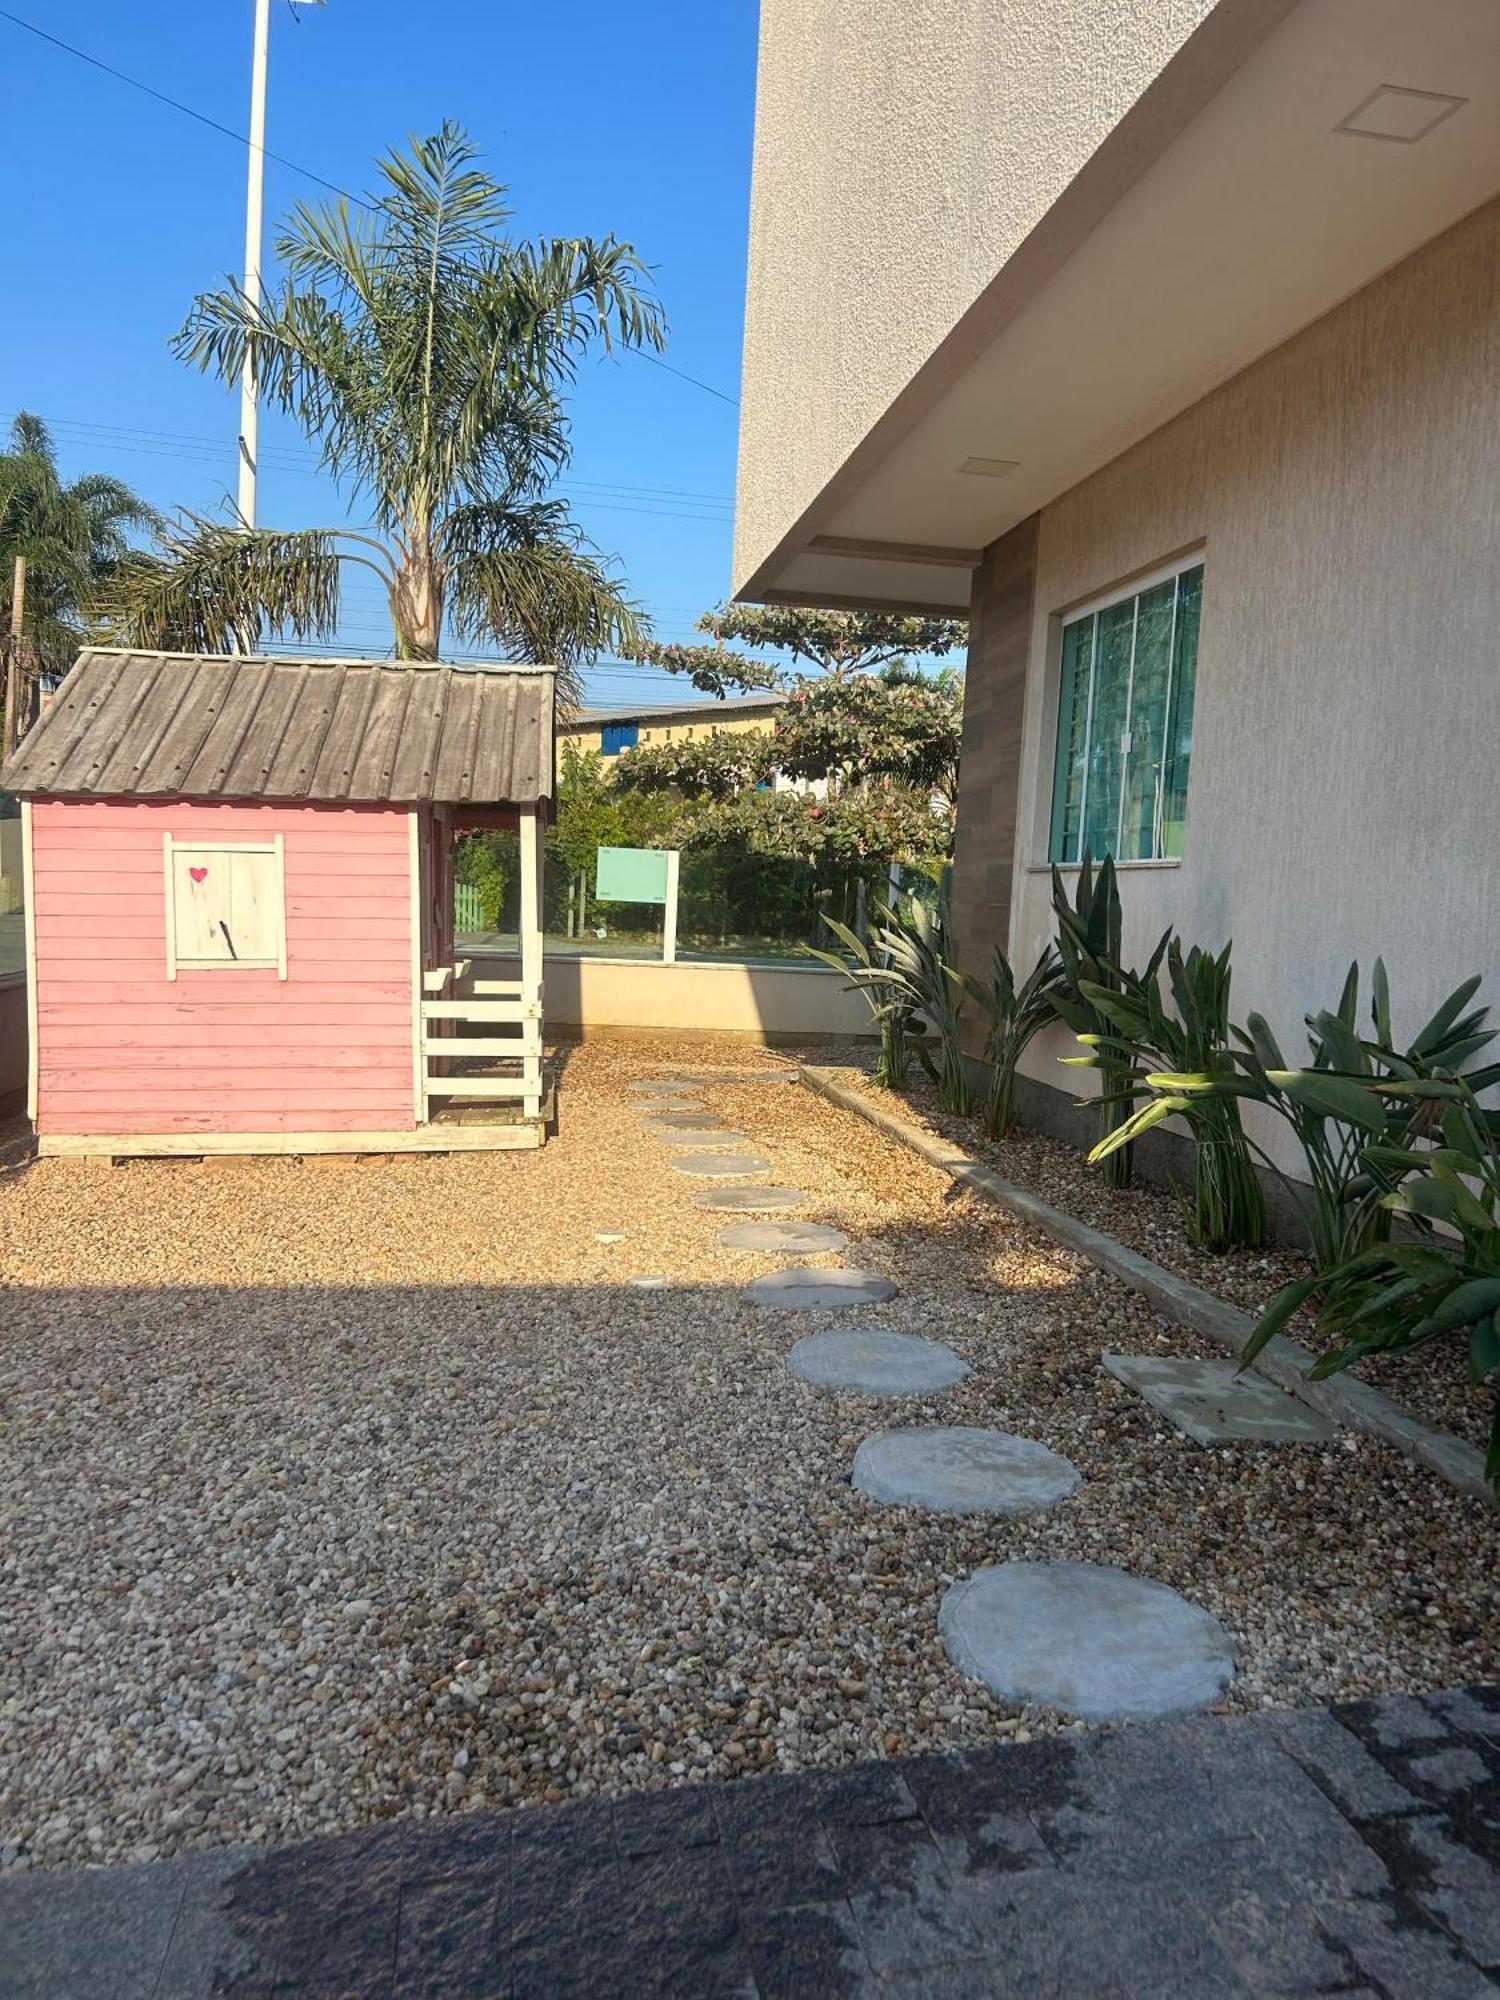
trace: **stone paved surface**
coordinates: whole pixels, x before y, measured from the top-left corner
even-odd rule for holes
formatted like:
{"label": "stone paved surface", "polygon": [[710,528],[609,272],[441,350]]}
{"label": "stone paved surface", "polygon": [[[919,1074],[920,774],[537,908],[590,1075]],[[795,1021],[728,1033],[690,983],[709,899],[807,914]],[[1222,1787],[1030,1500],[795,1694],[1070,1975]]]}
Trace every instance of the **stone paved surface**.
{"label": "stone paved surface", "polygon": [[0,1880],[0,1995],[5,2000],[498,2000],[668,1996],[679,2000],[1250,2000],[1496,2000],[1500,1986],[1500,1687],[1258,1716],[1207,1717],[957,1754],[391,1828],[267,1853],[209,1854],[143,1867]]}

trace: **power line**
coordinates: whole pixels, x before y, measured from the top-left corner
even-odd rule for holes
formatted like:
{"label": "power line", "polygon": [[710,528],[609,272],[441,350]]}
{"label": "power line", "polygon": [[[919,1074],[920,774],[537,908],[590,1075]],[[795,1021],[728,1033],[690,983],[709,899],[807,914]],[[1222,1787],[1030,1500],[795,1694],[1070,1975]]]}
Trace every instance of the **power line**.
{"label": "power line", "polygon": [[[248,147],[248,136],[225,125],[216,119],[71,44],[4,8],[0,8],[0,18],[101,72],[234,141]],[[265,147],[266,157],[360,207],[371,208],[370,204],[297,162]]]}
{"label": "power line", "polygon": [[[63,434],[64,442],[105,446],[123,454],[176,457],[196,464],[223,459],[225,447],[208,436],[109,424],[100,420],[43,416],[49,427]],[[730,510],[734,502],[728,497],[690,489],[667,489],[628,483],[566,478],[555,488],[560,494],[594,505],[609,506],[618,511],[668,512],[656,503],[678,499],[694,503],[695,511],[679,516],[691,519],[731,519],[730,513],[702,512],[698,509]],[[261,462],[281,471],[317,470],[320,462],[317,453],[292,447],[266,446],[260,453]],[[0,422],[10,424],[17,412],[0,415]],[[632,504],[627,511],[618,504],[627,500]]]}
{"label": "power line", "polygon": [[[229,139],[248,148],[249,136],[55,35],[7,9],[0,7],[0,17],[36,38]],[[376,206],[296,161],[269,148],[261,148],[263,156],[372,214],[377,212]],[[625,346],[619,351],[634,354],[732,407],[738,407],[738,399],[636,346]]]}

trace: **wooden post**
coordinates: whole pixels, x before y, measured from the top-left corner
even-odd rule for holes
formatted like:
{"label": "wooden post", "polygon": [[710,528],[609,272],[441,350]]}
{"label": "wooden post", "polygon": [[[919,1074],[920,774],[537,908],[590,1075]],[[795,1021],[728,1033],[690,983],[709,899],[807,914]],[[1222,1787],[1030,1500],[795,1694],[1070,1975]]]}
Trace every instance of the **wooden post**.
{"label": "wooden post", "polygon": [[537,807],[522,808],[519,825],[522,1075],[524,1084],[523,1111],[528,1118],[541,1115],[542,897],[543,844],[539,837]]}

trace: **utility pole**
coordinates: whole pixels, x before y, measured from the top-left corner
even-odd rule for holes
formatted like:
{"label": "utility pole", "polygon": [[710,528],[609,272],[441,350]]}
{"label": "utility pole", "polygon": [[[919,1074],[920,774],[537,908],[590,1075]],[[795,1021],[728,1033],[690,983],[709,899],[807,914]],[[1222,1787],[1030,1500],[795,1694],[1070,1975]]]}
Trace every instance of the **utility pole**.
{"label": "utility pole", "polygon": [[[247,181],[244,291],[253,308],[259,308],[263,295],[261,273],[264,155],[270,0],[255,0],[255,6]],[[257,381],[248,352],[242,373],[238,451],[237,509],[242,527],[254,528],[256,521],[258,430]]]}
{"label": "utility pole", "polygon": [[10,629],[5,648],[6,669],[4,694],[5,704],[3,735],[0,739],[0,756],[8,756],[20,741],[23,679],[23,623],[27,563],[25,555],[17,555],[14,564]]}

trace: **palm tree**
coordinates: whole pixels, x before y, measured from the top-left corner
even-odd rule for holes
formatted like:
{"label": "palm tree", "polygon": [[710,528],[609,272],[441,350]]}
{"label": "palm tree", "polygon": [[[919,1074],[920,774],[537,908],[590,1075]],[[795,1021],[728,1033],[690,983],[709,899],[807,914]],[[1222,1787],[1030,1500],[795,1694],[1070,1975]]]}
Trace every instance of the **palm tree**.
{"label": "palm tree", "polygon": [[121,482],[105,474],[87,474],[66,485],[59,475],[55,446],[43,420],[23,411],[12,421],[8,448],[0,451],[0,628],[9,631],[16,558],[27,560],[23,624],[44,667],[59,668],[70,661],[93,609],[127,552],[129,531],[154,525],[155,513]]}
{"label": "palm tree", "polygon": [[163,537],[160,553],[126,565],[119,595],[121,634],[135,643],[210,651],[255,646],[271,630],[328,638],[338,627],[341,572],[350,564],[375,573],[387,594],[398,658],[436,659],[446,628],[463,640],[570,669],[605,649],[632,656],[645,624],[550,488],[571,455],[562,392],[592,345],[664,345],[664,319],[631,246],[612,238],[516,242],[498,232],[509,213],[501,186],[472,165],[477,150],[453,123],[437,134],[381,161],[381,186],[356,214],[348,202],[295,209],[276,247],[286,276],[280,292],[257,304],[237,285],[199,297],[173,348],[182,359],[235,384],[248,356],[265,398],[296,418],[345,494],[374,516],[369,533],[342,527],[273,532],[186,515]]}

